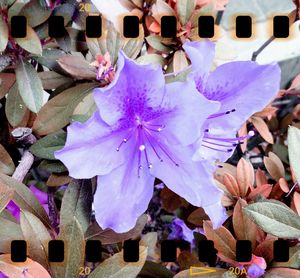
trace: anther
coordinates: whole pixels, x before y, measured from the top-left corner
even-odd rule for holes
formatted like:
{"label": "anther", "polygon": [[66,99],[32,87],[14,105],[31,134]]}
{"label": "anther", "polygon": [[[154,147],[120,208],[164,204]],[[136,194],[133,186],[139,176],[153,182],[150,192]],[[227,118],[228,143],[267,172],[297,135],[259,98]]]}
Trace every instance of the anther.
{"label": "anther", "polygon": [[148,165],[149,170],[150,169],[154,166],[150,163],[149,165]]}

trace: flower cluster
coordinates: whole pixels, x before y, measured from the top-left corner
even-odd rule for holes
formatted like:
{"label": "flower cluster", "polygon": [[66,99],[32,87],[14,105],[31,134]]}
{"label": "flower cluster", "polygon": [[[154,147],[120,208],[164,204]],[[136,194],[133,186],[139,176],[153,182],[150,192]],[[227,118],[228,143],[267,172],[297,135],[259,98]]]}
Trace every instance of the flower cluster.
{"label": "flower cluster", "polygon": [[110,228],[118,232],[124,232],[134,227],[137,219],[146,209],[153,193],[154,178],[158,178],[169,188],[195,206],[202,207],[211,219],[215,228],[219,227],[225,220],[227,216],[221,204],[222,191],[215,185],[213,178],[215,160],[225,160],[243,140],[252,135],[237,138],[236,133],[244,122],[255,112],[266,106],[279,90],[280,72],[278,65],[259,65],[254,62],[231,62],[219,67],[213,73],[209,73],[214,55],[214,46],[212,42],[188,42],[183,46],[191,62],[193,69],[184,82],[177,82],[166,83],[162,67],[151,65],[140,65],[125,56],[122,50],[119,54],[118,67],[114,81],[108,87],[94,89],[94,98],[98,109],[86,123],[73,122],[68,128],[67,140],[64,148],[55,153],[56,158],[60,159],[67,167],[71,176],[80,179],[97,177],[97,188],[94,198],[96,218],[102,228]]}

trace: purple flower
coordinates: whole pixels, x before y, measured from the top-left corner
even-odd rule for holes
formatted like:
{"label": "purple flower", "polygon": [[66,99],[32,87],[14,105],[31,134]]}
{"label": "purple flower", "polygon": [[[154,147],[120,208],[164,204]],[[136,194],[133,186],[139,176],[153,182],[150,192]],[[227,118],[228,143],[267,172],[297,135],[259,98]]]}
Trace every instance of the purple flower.
{"label": "purple flower", "polygon": [[[265,65],[260,65],[255,62],[248,61],[230,62],[219,66],[216,70],[209,74],[214,56],[215,46],[212,42],[206,41],[202,42],[188,42],[183,46],[191,61],[193,70],[192,75],[196,83],[197,88],[200,93],[210,100],[218,101],[221,104],[218,112],[209,116],[205,124],[206,132],[202,140],[198,142],[199,148],[193,159],[213,158],[224,161],[230,156],[237,145],[246,138],[236,138],[236,134],[244,122],[254,113],[260,111],[271,102],[279,90],[280,86],[280,69],[277,64]],[[248,137],[253,135],[251,132]]]}
{"label": "purple flower", "polygon": [[4,274],[4,273],[0,271],[0,278],[10,278]]}
{"label": "purple flower", "polygon": [[256,264],[252,264],[248,267],[247,272],[247,273],[250,278],[258,278],[263,276],[265,272],[265,270],[260,267]]}
{"label": "purple flower", "polygon": [[222,192],[214,184],[212,174],[214,167],[210,161],[206,160],[194,162],[192,156],[196,150],[193,144],[203,136],[202,125],[208,117],[219,109],[219,103],[207,99],[196,91],[194,80],[190,79],[185,82],[177,82],[166,84],[163,73],[161,68],[153,65],[138,65],[120,52],[118,63],[118,69],[115,79],[108,87],[96,89],[94,93],[94,98],[99,110],[85,123],[75,122],[68,127],[68,133],[65,147],[55,153],[56,158],[60,159],[67,167],[71,176],[75,178],[90,178],[97,175],[97,182],[98,186],[94,198],[96,219],[102,228],[110,228],[118,232],[124,232],[134,227],[137,219],[147,208],[153,193],[153,186],[155,177],[159,178],[173,191],[184,198],[195,206],[202,206],[213,222],[215,226],[221,225],[226,217],[220,202]]}
{"label": "purple flower", "polygon": [[[38,189],[33,185],[32,186],[31,184],[30,189],[35,196],[39,201],[44,208],[47,213],[48,214],[49,214],[48,205],[47,201],[48,197],[46,193],[43,192]],[[18,221],[20,217],[20,210],[19,206],[12,201],[11,201],[7,204],[6,208]]]}

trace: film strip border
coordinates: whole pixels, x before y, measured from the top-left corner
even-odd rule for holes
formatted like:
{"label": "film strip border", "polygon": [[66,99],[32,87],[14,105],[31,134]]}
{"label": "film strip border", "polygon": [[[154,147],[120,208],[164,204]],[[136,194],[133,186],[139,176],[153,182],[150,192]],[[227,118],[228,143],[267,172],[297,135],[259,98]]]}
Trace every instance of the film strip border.
{"label": "film strip border", "polygon": [[[176,260],[177,249],[187,245],[188,243],[184,241],[170,240],[165,240],[161,242],[161,262],[175,262]],[[202,240],[197,244],[198,256],[199,261],[208,263],[209,265],[213,265],[216,260],[217,251],[214,247],[214,242],[210,240]],[[87,240],[85,247],[85,261],[94,263],[102,261],[102,245],[100,240]],[[48,258],[49,262],[62,263],[64,262],[64,241],[60,240],[52,240],[48,242]],[[242,263],[246,263],[251,261],[253,252],[250,240],[238,240],[236,243],[236,261]],[[139,240],[125,240],[123,246],[123,258],[124,262],[139,262]],[[273,260],[276,262],[285,262],[289,261],[289,242],[286,240],[280,239],[273,242]],[[11,261],[16,262],[25,262],[27,257],[27,244],[25,240],[13,240],[11,243]]]}
{"label": "film strip border", "polygon": [[[245,39],[253,37],[253,20],[251,16],[245,15],[238,15],[235,20],[235,34],[236,38]],[[285,39],[288,38],[290,34],[290,20],[288,15],[278,15],[273,17],[273,32],[272,37]],[[215,37],[215,17],[208,15],[204,15],[198,17],[198,33],[199,37],[209,39]],[[103,24],[102,23],[102,17],[99,15],[90,15],[86,17],[86,36],[90,38],[100,38],[102,35]],[[138,16],[123,16],[123,36],[126,38],[135,38],[139,37],[140,24]],[[13,16],[10,22],[12,38],[25,38],[27,35],[27,18],[24,16]],[[160,33],[163,38],[172,38],[176,37],[177,29],[177,20],[175,16],[161,16],[161,29]],[[48,25],[48,33],[49,37],[54,38],[64,37],[66,30],[65,32],[64,18],[61,16],[51,16]]]}

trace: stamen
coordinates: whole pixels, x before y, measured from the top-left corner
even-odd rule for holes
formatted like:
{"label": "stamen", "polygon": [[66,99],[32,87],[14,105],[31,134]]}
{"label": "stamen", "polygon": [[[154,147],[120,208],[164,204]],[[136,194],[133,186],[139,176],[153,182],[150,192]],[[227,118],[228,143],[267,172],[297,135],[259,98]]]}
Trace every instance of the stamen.
{"label": "stamen", "polygon": [[128,142],[128,140],[129,139],[125,138],[123,140],[117,148],[116,151],[120,151],[120,149],[123,144]]}
{"label": "stamen", "polygon": [[206,140],[203,140],[204,143],[205,141],[205,143],[217,146],[226,147],[234,147],[238,145],[237,143],[231,144],[221,144],[210,142]]}
{"label": "stamen", "polygon": [[[164,148],[159,142],[158,140],[155,140],[157,145],[158,145],[158,146],[166,155],[175,165],[176,166],[178,167],[180,165],[177,163],[176,162]],[[153,136],[148,132],[148,133],[150,136],[151,137]]]}
{"label": "stamen", "polygon": [[209,139],[219,141],[229,142],[240,141],[247,139],[248,139],[253,136],[255,135],[254,131],[250,131],[248,134],[248,135],[240,137],[232,138],[227,138],[215,137],[204,135],[205,140],[206,139]]}
{"label": "stamen", "polygon": [[204,144],[202,144],[202,146],[215,151],[224,152],[228,152],[226,153],[231,152],[233,151],[233,149],[229,149],[225,150],[214,148]]}
{"label": "stamen", "polygon": [[228,115],[236,111],[236,109],[231,109],[233,110],[227,110],[229,111],[219,113],[213,114],[208,117],[208,119],[211,119],[224,116],[227,115]]}
{"label": "stamen", "polygon": [[144,132],[144,134],[148,141],[151,147],[156,155],[160,161],[161,162],[163,162],[163,160],[158,153],[150,139],[147,134],[147,132]]}

